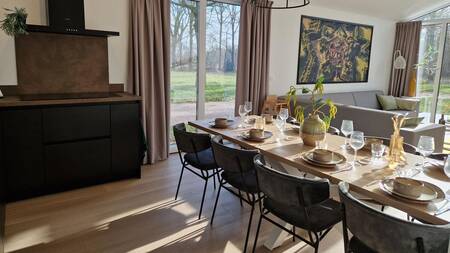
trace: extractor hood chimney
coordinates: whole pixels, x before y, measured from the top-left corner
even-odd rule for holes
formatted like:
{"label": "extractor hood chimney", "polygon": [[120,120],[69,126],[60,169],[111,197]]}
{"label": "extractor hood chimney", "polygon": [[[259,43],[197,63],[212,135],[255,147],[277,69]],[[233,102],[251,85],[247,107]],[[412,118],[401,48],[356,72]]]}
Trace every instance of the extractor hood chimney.
{"label": "extractor hood chimney", "polygon": [[85,29],[84,3],[84,0],[47,0],[48,12],[49,23],[50,29],[55,30],[69,32],[83,32]]}

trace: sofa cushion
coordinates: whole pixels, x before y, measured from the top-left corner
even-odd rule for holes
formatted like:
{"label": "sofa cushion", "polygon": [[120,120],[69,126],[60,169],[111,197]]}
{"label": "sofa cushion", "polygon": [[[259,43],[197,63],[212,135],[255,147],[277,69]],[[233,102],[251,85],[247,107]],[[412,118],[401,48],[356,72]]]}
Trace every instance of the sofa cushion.
{"label": "sofa cushion", "polygon": [[379,95],[377,94],[376,96],[379,102],[380,103],[383,110],[398,110],[395,98],[392,96]]}
{"label": "sofa cushion", "polygon": [[424,117],[407,117],[409,118],[405,118],[404,123],[403,121],[402,127],[406,127],[413,128],[417,127],[424,119]]}
{"label": "sofa cushion", "polygon": [[383,95],[383,92],[378,90],[374,90],[376,91],[367,91],[353,92],[353,96],[355,101],[355,105],[358,106],[368,108],[377,109],[381,109],[380,103],[378,102],[377,98],[377,94],[379,95]]}
{"label": "sofa cushion", "polygon": [[415,113],[411,111],[403,110],[391,110],[389,111],[397,114],[400,114],[404,116],[408,116],[413,117],[415,116]]}
{"label": "sofa cushion", "polygon": [[324,94],[323,98],[326,99],[330,99],[335,103],[347,105],[355,105],[355,101],[351,92],[347,92],[345,93],[332,93]]}
{"label": "sofa cushion", "polygon": [[420,102],[419,100],[414,100],[402,98],[395,98],[398,109],[403,110],[407,110],[412,111],[416,110],[417,107]]}

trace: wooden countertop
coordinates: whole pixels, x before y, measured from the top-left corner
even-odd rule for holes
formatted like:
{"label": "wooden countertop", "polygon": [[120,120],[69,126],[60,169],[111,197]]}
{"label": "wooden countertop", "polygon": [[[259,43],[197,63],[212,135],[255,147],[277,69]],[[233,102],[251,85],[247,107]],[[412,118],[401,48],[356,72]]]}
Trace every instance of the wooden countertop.
{"label": "wooden countertop", "polygon": [[0,99],[0,109],[3,108],[20,107],[37,106],[60,105],[85,104],[98,104],[116,102],[127,102],[140,101],[141,97],[133,95],[129,93],[114,93],[115,96],[100,98],[92,98],[70,99],[61,99],[41,100],[37,100],[27,101],[21,100],[19,96],[6,96]]}

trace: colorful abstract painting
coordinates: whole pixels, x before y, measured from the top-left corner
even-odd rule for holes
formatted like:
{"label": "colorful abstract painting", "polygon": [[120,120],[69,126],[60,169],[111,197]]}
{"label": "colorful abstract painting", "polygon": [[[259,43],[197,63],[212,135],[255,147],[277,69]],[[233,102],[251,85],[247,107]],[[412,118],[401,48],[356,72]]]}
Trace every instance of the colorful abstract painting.
{"label": "colorful abstract painting", "polygon": [[320,76],[324,76],[324,83],[343,83],[364,82],[368,81],[369,68],[373,28],[372,26],[351,23],[308,16],[302,16],[301,24],[299,54],[297,80],[297,84],[310,84],[315,83]]}

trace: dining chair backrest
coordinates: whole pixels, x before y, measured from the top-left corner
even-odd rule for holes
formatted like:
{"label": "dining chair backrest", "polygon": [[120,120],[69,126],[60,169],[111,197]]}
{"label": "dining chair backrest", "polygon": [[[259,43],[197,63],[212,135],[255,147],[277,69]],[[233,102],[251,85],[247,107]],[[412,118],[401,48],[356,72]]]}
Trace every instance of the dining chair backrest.
{"label": "dining chair backrest", "polygon": [[207,149],[211,147],[211,138],[208,134],[194,133],[186,131],[186,127],[184,123],[181,123],[173,126],[173,131],[178,150],[181,152],[190,153],[196,153]]}
{"label": "dining chair backrest", "polygon": [[222,168],[225,172],[238,174],[241,173],[245,173],[249,171],[253,171],[255,169],[254,162],[254,158],[259,152],[255,150],[247,150],[239,149],[223,145],[223,140],[221,136],[217,136],[212,139],[212,146],[215,160],[218,167]]}
{"label": "dining chair backrest", "polygon": [[[347,183],[341,181],[339,188],[340,199],[344,209],[345,215],[343,222],[345,227],[363,243],[376,252],[391,253],[416,253],[441,252],[445,253],[449,249],[450,225],[440,226],[415,223],[393,217],[377,210],[365,204],[358,200],[349,193],[349,187]],[[344,231],[345,235],[348,232]]]}
{"label": "dining chair backrest", "polygon": [[[403,145],[404,151],[408,153],[415,154],[416,154],[416,147],[410,144],[404,142]],[[370,139],[368,138],[382,140],[384,145],[388,146],[388,148],[390,144],[390,140],[389,138],[381,137],[370,136],[366,136],[366,139]]]}
{"label": "dining chair backrest", "polygon": [[262,156],[260,154],[255,157],[255,162],[258,186],[260,191],[264,193],[265,196],[281,204],[296,207],[308,207],[322,202],[330,198],[329,185],[328,180],[324,179],[313,180],[311,179],[301,178],[290,175],[269,167],[265,162]]}

